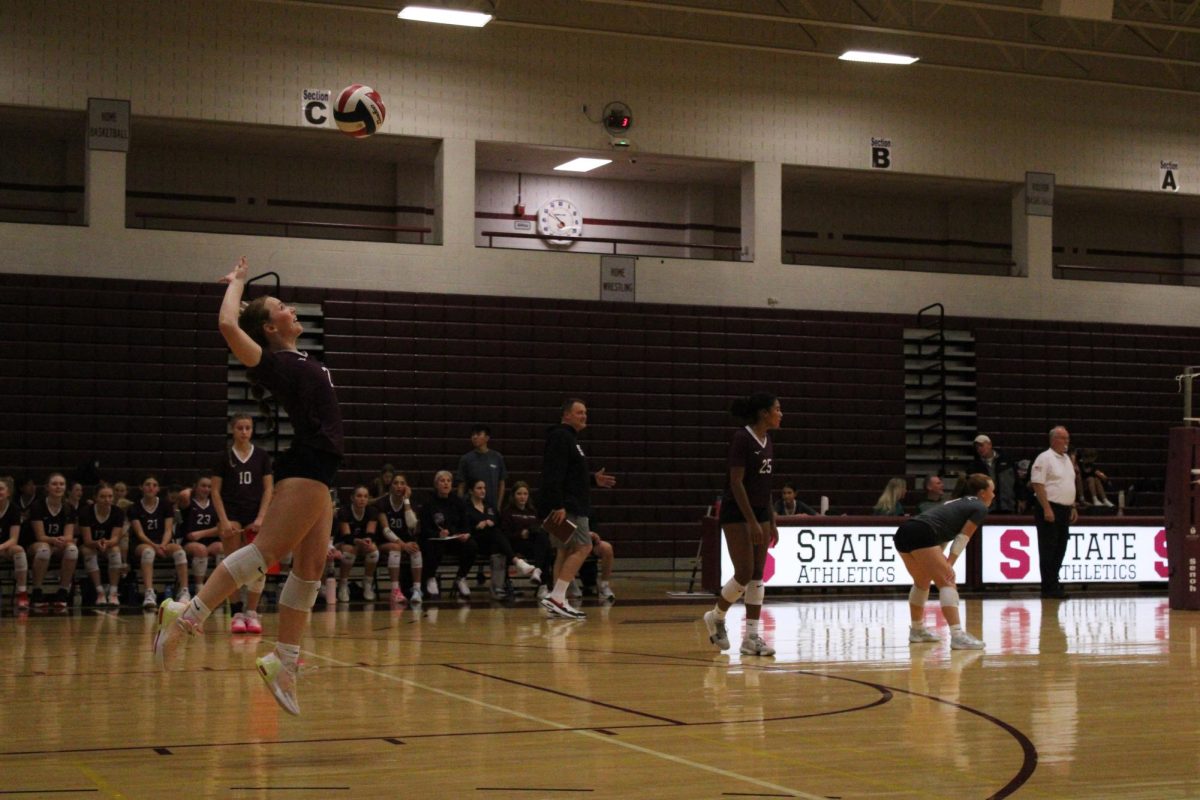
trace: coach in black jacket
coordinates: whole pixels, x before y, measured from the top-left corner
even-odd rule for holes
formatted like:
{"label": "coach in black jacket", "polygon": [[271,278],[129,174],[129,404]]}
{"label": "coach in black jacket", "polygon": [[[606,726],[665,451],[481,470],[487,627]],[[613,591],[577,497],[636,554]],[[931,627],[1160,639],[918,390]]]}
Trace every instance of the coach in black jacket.
{"label": "coach in black jacket", "polygon": [[552,592],[540,602],[551,615],[571,619],[583,619],[586,615],[567,604],[565,592],[593,547],[588,518],[590,514],[589,491],[592,479],[600,487],[609,488],[615,485],[616,479],[601,469],[593,475],[589,473],[585,454],[577,439],[577,433],[587,426],[587,409],[582,400],[571,398],[563,403],[560,424],[548,428],[544,453],[540,500],[541,507],[549,510],[547,529],[554,535],[554,528],[566,522],[575,527],[567,533],[551,536],[557,550],[554,571],[554,586]]}

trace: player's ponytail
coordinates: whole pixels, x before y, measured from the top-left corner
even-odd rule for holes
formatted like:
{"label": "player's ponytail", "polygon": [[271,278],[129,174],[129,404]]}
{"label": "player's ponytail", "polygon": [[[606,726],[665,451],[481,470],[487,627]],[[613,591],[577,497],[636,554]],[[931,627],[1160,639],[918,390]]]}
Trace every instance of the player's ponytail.
{"label": "player's ponytail", "polygon": [[773,407],[777,400],[775,395],[765,392],[758,392],[749,396],[735,399],[730,407],[730,415],[744,424],[751,425],[757,422],[761,412],[768,411]]}
{"label": "player's ponytail", "polygon": [[[262,326],[270,322],[269,311],[266,305],[267,296],[261,296],[247,303],[242,309],[238,318],[238,327],[265,350],[270,346]],[[267,423],[267,431],[275,430],[276,415],[271,405],[267,400],[265,388],[255,381],[249,370],[247,374],[251,394],[258,403],[260,411]]]}

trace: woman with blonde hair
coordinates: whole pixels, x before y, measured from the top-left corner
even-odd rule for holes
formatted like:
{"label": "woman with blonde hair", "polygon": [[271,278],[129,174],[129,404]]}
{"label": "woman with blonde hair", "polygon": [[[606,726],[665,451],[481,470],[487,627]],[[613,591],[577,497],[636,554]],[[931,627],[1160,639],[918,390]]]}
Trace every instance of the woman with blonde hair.
{"label": "woman with blonde hair", "polygon": [[873,515],[892,516],[903,516],[907,514],[902,503],[907,491],[906,479],[897,477],[889,481],[873,508]]}

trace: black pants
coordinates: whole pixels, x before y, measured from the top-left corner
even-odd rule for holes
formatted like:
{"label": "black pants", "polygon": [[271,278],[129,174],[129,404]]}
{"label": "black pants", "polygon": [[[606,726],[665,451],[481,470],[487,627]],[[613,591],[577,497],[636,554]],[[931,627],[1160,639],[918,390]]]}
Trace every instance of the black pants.
{"label": "black pants", "polygon": [[427,538],[422,541],[421,546],[423,565],[423,575],[429,578],[435,578],[442,559],[447,552],[456,555],[458,566],[456,578],[464,578],[468,575],[477,555],[477,545],[473,536],[463,540],[452,538]]}
{"label": "black pants", "polygon": [[1044,511],[1040,504],[1034,504],[1033,512],[1037,528],[1037,537],[1039,551],[1042,593],[1061,590],[1060,571],[1068,545],[1070,520],[1072,507],[1051,503],[1051,508],[1054,513],[1053,519],[1049,520],[1045,519]]}
{"label": "black pants", "polygon": [[504,555],[507,563],[511,563],[515,553],[507,535],[497,528],[489,528],[484,530],[476,530],[472,532],[472,539],[476,542],[478,551],[486,556],[497,555]]}

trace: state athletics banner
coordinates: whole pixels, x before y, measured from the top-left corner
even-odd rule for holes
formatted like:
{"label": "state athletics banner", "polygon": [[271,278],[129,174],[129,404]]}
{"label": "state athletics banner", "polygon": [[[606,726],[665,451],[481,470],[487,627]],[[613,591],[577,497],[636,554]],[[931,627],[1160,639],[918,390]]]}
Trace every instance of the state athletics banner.
{"label": "state athletics banner", "polygon": [[[1072,524],[1066,553],[1059,577],[1063,583],[1082,582],[1092,583],[1111,582],[1166,582],[1169,575],[1165,529],[1161,526],[1123,526],[1118,522],[1099,525]],[[1032,525],[985,525],[982,531],[982,579],[984,583],[1040,583],[1039,559],[1036,527]]]}
{"label": "state athletics banner", "polygon": [[[764,584],[769,587],[892,586],[911,585],[911,578],[893,544],[894,526],[834,526],[822,525],[809,527],[784,525],[779,527],[779,543],[769,551],[764,574]],[[734,570],[725,541],[721,535],[721,584],[733,577]],[[956,581],[961,584],[966,580],[966,557],[955,563]]]}

